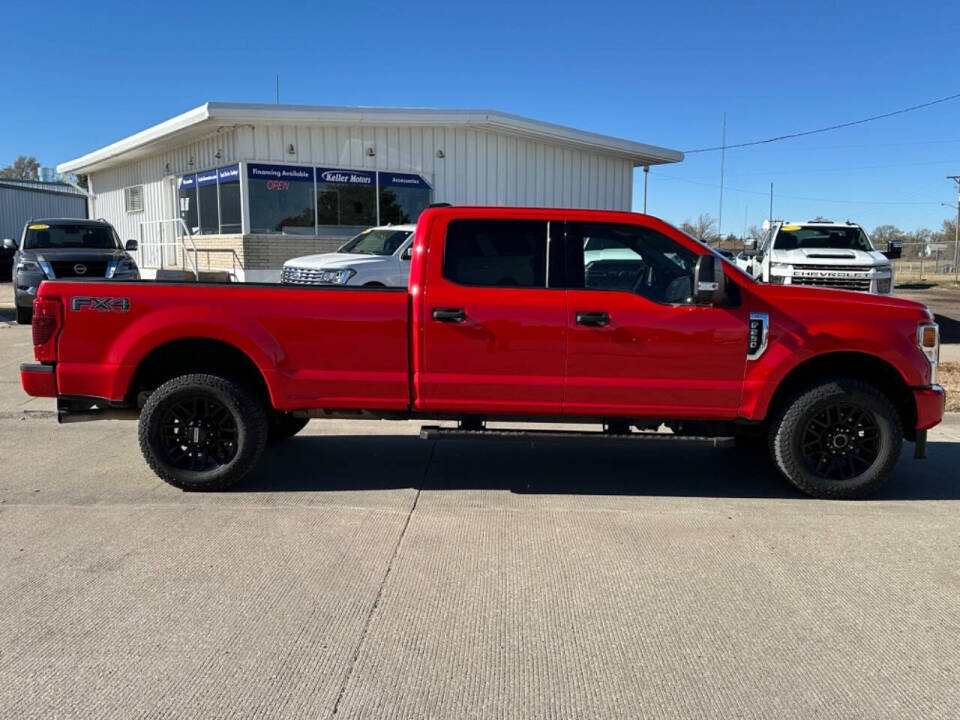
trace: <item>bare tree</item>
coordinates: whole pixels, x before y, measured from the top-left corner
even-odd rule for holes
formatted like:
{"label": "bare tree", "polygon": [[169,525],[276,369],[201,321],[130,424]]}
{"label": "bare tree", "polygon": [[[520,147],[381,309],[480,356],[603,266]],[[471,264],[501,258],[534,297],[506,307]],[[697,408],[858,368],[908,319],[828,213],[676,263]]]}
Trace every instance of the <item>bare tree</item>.
{"label": "bare tree", "polygon": [[0,177],[5,178],[21,179],[38,180],[40,164],[34,156],[19,156],[13,164],[0,169]]}
{"label": "bare tree", "polygon": [[708,244],[719,239],[715,229],[716,221],[707,213],[699,215],[695,222],[686,221],[681,225],[681,229],[688,234]]}

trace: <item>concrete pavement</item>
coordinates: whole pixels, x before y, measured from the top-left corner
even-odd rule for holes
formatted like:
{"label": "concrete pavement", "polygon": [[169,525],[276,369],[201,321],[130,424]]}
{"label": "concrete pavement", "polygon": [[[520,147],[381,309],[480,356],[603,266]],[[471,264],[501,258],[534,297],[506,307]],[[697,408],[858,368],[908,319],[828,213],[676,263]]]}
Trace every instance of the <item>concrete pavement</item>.
{"label": "concrete pavement", "polygon": [[802,498],[777,477],[763,456],[702,448],[610,447],[579,443],[425,442],[416,438],[417,423],[315,421],[297,438],[269,449],[260,467],[233,492],[184,494],[155,479],[137,452],[135,423],[109,422],[57,426],[48,401],[29,402],[16,385],[16,365],[31,354],[28,329],[4,325],[0,316],[0,718],[438,717],[569,718],[596,717],[960,718],[960,420],[956,415],[931,434],[930,461],[901,460],[893,480],[874,501],[828,502]]}

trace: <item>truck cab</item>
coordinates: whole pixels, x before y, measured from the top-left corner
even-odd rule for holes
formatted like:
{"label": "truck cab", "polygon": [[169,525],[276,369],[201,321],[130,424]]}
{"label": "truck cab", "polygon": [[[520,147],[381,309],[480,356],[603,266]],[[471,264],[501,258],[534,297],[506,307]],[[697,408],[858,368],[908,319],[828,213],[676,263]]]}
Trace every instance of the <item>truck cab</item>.
{"label": "truck cab", "polygon": [[875,248],[866,232],[859,225],[849,222],[812,221],[804,223],[784,221],[768,221],[764,223],[765,233],[759,242],[749,243],[745,251],[746,258],[745,269],[762,282],[779,285],[792,285],[833,288],[885,295],[893,294],[894,273],[890,260],[900,257],[900,245],[893,246],[882,252]]}

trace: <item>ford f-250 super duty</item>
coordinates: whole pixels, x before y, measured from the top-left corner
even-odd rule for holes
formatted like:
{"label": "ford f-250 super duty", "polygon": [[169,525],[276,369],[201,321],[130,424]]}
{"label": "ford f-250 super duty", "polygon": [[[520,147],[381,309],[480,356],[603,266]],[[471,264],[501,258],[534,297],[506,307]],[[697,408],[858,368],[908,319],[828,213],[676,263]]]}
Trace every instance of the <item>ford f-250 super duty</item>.
{"label": "ford f-250 super duty", "polygon": [[[409,289],[55,281],[41,284],[34,309],[35,364],[21,366],[21,382],[30,395],[57,397],[61,421],[138,416],[140,446],[148,464],[163,480],[187,490],[219,489],[235,483],[257,462],[268,440],[292,436],[311,418],[342,417],[416,418],[459,421],[457,428],[424,427],[425,437],[527,436],[537,431],[487,431],[485,421],[596,423],[604,439],[765,443],[783,475],[805,493],[823,497],[859,497],[876,489],[892,472],[906,437],[923,457],[927,430],[942,420],[945,392],[937,385],[938,329],[926,307],[909,301],[846,291],[760,284],[704,246],[651,216],[606,211],[488,208],[434,208],[421,214],[414,239]],[[653,432],[665,423],[674,433]]]}

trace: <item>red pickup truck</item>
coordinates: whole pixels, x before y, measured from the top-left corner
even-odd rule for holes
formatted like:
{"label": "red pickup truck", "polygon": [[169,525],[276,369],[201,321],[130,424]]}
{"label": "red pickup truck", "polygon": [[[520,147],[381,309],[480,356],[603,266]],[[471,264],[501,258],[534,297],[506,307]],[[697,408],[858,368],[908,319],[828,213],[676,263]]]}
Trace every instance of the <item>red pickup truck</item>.
{"label": "red pickup truck", "polygon": [[221,489],[238,481],[258,460],[267,442],[296,434],[311,417],[457,420],[457,427],[424,429],[427,436],[525,436],[523,431],[487,431],[486,421],[595,423],[602,439],[765,444],[783,475],[802,491],[819,497],[851,498],[872,492],[890,476],[906,438],[923,457],[927,430],[942,420],[945,396],[936,379],[940,335],[928,308],[910,301],[836,290],[759,284],[708,248],[663,221],[645,215],[603,211],[465,207],[428,209],[418,222],[410,265],[410,289],[125,282],[54,281],[42,283],[34,306],[33,333],[37,363],[21,366],[21,382],[30,395],[57,397],[60,421],[139,416],[139,441],[147,462],[162,479],[185,490]]}

